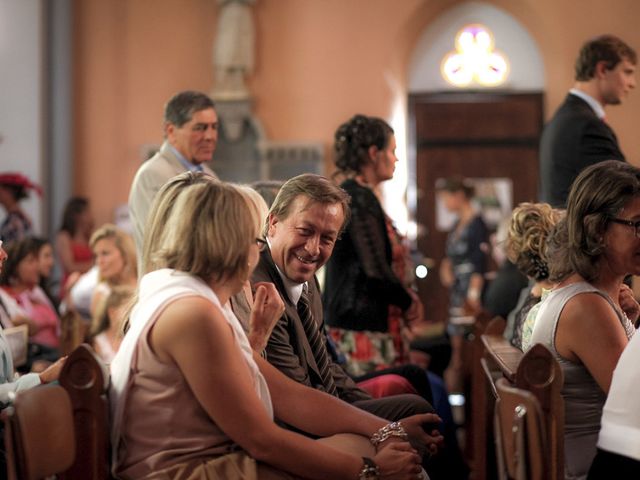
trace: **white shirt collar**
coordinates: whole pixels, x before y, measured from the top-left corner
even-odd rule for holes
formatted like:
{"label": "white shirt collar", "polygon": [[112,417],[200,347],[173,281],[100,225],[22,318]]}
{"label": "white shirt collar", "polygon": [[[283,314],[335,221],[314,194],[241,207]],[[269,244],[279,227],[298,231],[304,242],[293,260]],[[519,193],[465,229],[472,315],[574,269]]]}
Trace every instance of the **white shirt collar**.
{"label": "white shirt collar", "polygon": [[282,273],[275,261],[274,264],[283,282],[285,290],[291,302],[296,306],[308,282],[301,283],[303,284],[298,284],[292,281]]}
{"label": "white shirt collar", "polygon": [[598,118],[603,119],[605,116],[605,112],[603,106],[594,98],[583,91],[575,88],[571,88],[569,93],[578,97],[585,101],[594,111],[598,117]]}

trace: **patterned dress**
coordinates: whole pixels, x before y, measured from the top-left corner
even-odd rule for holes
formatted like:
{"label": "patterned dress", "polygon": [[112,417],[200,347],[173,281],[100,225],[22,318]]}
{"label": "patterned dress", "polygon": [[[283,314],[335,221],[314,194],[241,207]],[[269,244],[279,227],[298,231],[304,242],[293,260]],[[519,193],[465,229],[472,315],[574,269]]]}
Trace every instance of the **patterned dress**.
{"label": "patterned dress", "polygon": [[[354,376],[360,376],[371,372],[405,364],[408,360],[409,345],[408,340],[404,333],[406,326],[402,309],[390,303],[388,317],[388,332],[360,331],[337,328],[331,328],[330,333],[340,350],[345,355],[346,361],[345,365],[347,372]],[[386,217],[387,230],[392,248],[392,268],[397,277],[401,279],[406,276],[408,253],[408,248],[403,242],[403,238],[395,228],[390,218]]]}
{"label": "patterned dress", "polygon": [[404,363],[406,359],[407,346],[402,334],[404,325],[403,313],[410,305],[412,300],[406,289],[404,280],[406,268],[407,249],[402,240],[371,189],[352,180],[347,180],[341,185],[352,197],[352,217],[342,237],[338,240],[332,256],[327,265],[324,301],[325,320],[330,327],[330,334],[346,358],[345,367],[349,374],[357,376]]}
{"label": "patterned dress", "polygon": [[451,263],[454,279],[450,294],[450,308],[462,308],[466,299],[471,278],[473,274],[484,274],[486,269],[486,253],[482,247],[488,241],[488,230],[481,216],[477,215],[465,225],[458,229],[458,223],[448,236],[446,246],[446,255]]}

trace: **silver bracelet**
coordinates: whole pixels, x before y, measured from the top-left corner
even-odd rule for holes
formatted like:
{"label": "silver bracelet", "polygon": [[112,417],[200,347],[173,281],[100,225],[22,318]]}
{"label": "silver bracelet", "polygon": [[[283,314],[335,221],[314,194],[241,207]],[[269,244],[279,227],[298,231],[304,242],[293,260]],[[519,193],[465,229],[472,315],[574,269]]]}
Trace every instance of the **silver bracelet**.
{"label": "silver bracelet", "polygon": [[381,428],[375,433],[371,436],[370,440],[373,446],[376,447],[381,443],[387,440],[391,437],[396,437],[400,438],[405,441],[408,441],[408,436],[400,421],[390,423]]}
{"label": "silver bracelet", "polygon": [[380,480],[380,472],[379,468],[372,459],[366,457],[362,457],[363,459],[363,466],[358,476],[358,480]]}

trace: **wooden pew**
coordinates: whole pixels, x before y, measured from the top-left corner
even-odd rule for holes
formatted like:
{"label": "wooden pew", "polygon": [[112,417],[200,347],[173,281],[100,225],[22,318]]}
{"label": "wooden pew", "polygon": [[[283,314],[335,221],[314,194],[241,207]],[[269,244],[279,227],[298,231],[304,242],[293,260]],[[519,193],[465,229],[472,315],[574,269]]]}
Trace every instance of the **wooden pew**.
{"label": "wooden pew", "polygon": [[106,391],[108,384],[108,371],[91,347],[86,344],[81,344],[68,356],[59,378],[60,385],[68,392],[72,405],[76,446],[76,455],[73,465],[57,478],[70,480],[84,478],[98,480],[110,479],[109,456],[109,412]]}
{"label": "wooden pew", "polygon": [[75,448],[75,434],[73,426],[71,403],[67,392],[58,385],[47,385],[20,392],[16,395],[15,403],[3,411],[5,443],[7,466],[7,479],[12,480],[37,480],[57,474],[69,468],[72,464],[76,455]]}
{"label": "wooden pew", "polygon": [[536,397],[530,391],[512,387],[506,379],[500,377],[496,383],[497,394],[495,422],[494,426],[496,445],[497,465],[500,479],[527,480],[542,480],[549,477],[550,470],[549,459],[545,453],[545,443],[546,437],[542,410]]}
{"label": "wooden pew", "polygon": [[491,393],[492,383],[487,382],[486,377],[484,357],[485,347],[481,338],[486,334],[502,335],[507,322],[501,317],[490,318],[487,314],[479,317],[474,325],[473,338],[471,344],[471,380],[470,421],[468,425],[467,436],[470,440],[468,444],[471,448],[473,476],[474,480],[494,480],[496,471],[495,466],[492,434],[494,397]]}
{"label": "wooden pew", "polygon": [[488,331],[480,337],[483,347],[483,354],[482,356],[491,372],[498,372],[511,383],[515,383],[517,371],[519,365],[524,354],[522,351],[512,345],[502,336],[502,331]]}
{"label": "wooden pew", "polygon": [[5,432],[9,478],[15,480],[43,478],[55,474],[57,479],[81,479],[106,480],[110,478],[109,452],[109,417],[107,396],[108,376],[106,368],[89,345],[81,344],[69,355],[60,374],[59,385],[45,385],[17,393],[14,405],[4,412]]}
{"label": "wooden pew", "polygon": [[[563,383],[563,375],[560,366],[548,349],[540,344],[536,344],[525,354],[512,345],[499,334],[488,332],[481,337],[485,350],[481,363],[484,367],[486,383],[495,399],[500,398],[500,392],[497,387],[497,377],[505,380],[500,383],[505,387],[512,387],[530,392],[538,403],[544,419],[544,447],[542,454],[548,467],[542,478],[553,480],[562,480],[564,476],[564,404],[561,394]],[[506,471],[504,465],[498,465],[498,471]],[[487,405],[491,404],[491,398],[487,395]],[[503,456],[507,463],[512,460]],[[498,445],[505,445],[504,441]]]}
{"label": "wooden pew", "polygon": [[515,387],[530,391],[536,398],[540,404],[545,421],[546,433],[545,445],[549,460],[550,474],[547,478],[554,480],[564,480],[564,402],[561,392],[564,381],[562,369],[550,350],[541,344],[536,344],[527,351],[519,365],[516,375]]}

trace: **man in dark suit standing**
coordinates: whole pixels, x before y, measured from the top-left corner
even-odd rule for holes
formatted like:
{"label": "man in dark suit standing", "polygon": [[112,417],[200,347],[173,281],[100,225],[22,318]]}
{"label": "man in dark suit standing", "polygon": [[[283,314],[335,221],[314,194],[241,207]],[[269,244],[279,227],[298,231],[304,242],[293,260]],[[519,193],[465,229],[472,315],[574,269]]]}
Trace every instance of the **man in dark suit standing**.
{"label": "man in dark suit standing", "polygon": [[540,174],[541,184],[540,199],[556,207],[565,207],[567,197],[572,183],[579,173],[588,166],[606,160],[625,160],[613,131],[605,121],[605,106],[619,104],[635,86],[635,67],[637,59],[635,51],[616,36],[603,35],[589,41],[583,45],[575,64],[575,76],[576,82],[563,103],[543,131],[540,144]]}

